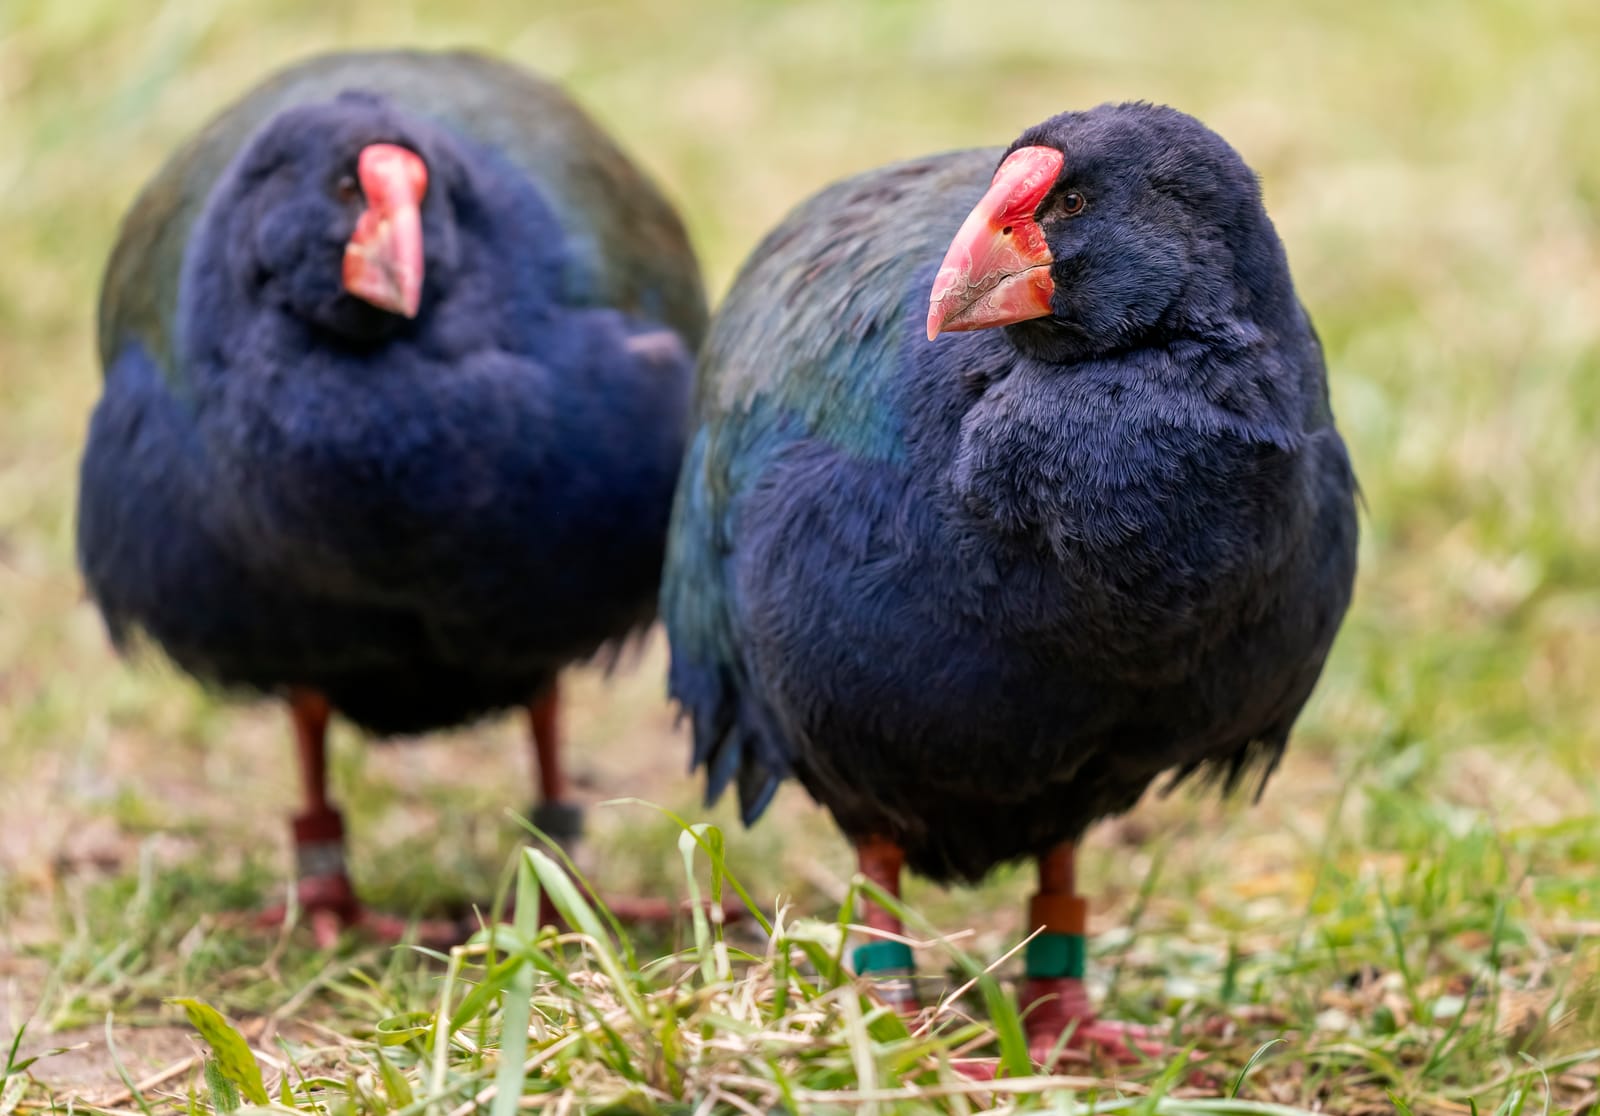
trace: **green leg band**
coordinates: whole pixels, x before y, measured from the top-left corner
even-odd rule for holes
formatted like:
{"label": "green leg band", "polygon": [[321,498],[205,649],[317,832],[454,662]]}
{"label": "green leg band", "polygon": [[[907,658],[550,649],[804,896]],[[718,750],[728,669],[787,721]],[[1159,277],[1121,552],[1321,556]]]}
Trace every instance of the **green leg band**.
{"label": "green leg band", "polygon": [[865,976],[882,973],[908,974],[914,971],[913,955],[909,946],[899,941],[878,940],[856,947],[852,956],[856,973]]}
{"label": "green leg band", "polygon": [[1083,978],[1085,974],[1085,938],[1082,934],[1043,932],[1034,937],[1026,947],[1026,976],[1031,979]]}

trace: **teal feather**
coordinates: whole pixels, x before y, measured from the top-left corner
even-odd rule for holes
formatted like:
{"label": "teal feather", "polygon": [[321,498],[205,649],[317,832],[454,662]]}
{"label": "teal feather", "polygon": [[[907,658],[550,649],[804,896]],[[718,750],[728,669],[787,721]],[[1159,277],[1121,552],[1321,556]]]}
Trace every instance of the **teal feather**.
{"label": "teal feather", "polygon": [[[987,184],[1001,153],[999,148],[952,152],[881,168],[834,185],[803,204],[763,241],[735,280],[704,351],[697,386],[699,419],[713,424],[713,441],[745,423],[745,416],[760,405],[793,419],[808,435],[823,438],[855,456],[876,460],[898,460],[903,448],[898,412],[885,404],[901,332],[893,327],[905,316],[925,317],[927,292],[907,289],[915,270],[940,251]],[[742,455],[713,450],[712,459],[730,463]]]}

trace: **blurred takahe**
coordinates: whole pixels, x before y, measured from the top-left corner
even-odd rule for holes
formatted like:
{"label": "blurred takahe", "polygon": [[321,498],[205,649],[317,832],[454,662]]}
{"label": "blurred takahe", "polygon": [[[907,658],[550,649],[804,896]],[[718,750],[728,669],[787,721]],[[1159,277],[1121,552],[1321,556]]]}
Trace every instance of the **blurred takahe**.
{"label": "blurred takahe", "polygon": [[[976,881],[1000,863],[1029,856],[1040,866],[1023,998],[1036,1055],[1073,1027],[1073,1041],[1127,1057],[1128,1030],[1093,1019],[1082,987],[1085,909],[1073,886],[1074,844],[1094,821],[1130,808],[1158,777],[1213,776],[1226,786],[1269,775],[1316,680],[1352,593],[1357,535],[1352,468],[1331,413],[1322,355],[1251,171],[1227,143],[1188,115],[1144,103],[1062,114],[1028,130],[1008,148],[960,151],[878,169],[830,187],[801,206],[757,247],[718,314],[701,357],[696,418],[669,539],[662,609],[672,641],[671,691],[693,718],[695,751],[713,798],[734,782],[747,823],[759,816],[782,778],[794,774],[856,844],[863,874],[896,893],[902,864],[937,881]],[[863,971],[909,975],[910,951],[882,940],[857,953]],[[887,911],[868,908],[869,925],[898,930]]]}
{"label": "blurred takahe", "polygon": [[307,807],[294,823],[300,898],[325,942],[363,915],[344,870],[342,822],[325,793],[324,731],[331,711],[378,735],[422,733],[521,705],[530,711],[543,792],[535,820],[557,836],[575,837],[579,819],[557,762],[556,673],[652,620],[672,491],[686,435],[692,359],[706,326],[699,270],[674,209],[604,133],[554,85],[479,55],[390,52],[321,56],[276,75],[219,116],[168,161],[128,212],[104,279],[98,326],[105,381],[82,463],[78,545],[86,580],[118,644],[140,629],[197,678],[223,686],[283,696],[294,715]]}

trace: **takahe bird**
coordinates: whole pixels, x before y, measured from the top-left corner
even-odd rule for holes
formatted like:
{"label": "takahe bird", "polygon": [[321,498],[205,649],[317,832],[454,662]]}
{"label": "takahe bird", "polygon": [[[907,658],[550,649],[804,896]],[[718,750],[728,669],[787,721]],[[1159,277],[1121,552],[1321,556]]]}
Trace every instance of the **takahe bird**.
{"label": "takahe bird", "polygon": [[[1158,776],[1216,775],[1226,786],[1270,773],[1318,676],[1351,595],[1357,536],[1352,469],[1330,410],[1322,354],[1251,171],[1227,143],[1189,115],[1145,103],[1062,114],[1026,131],[1008,148],[958,151],[870,171],[816,194],[766,238],[740,272],[702,350],[695,427],[676,499],[661,606],[672,642],[671,692],[693,718],[695,762],[707,768],[709,798],[736,782],[745,822],[755,821],[784,777],[793,773],[857,846],[862,873],[896,894],[902,864],[937,881],[974,881],[1009,859],[1037,858],[1041,887],[1031,909],[1025,1000],[1036,1053],[1075,1023],[1075,1041],[1127,1056],[1126,1030],[1092,1020],[1082,986],[1086,908],[1073,889],[1074,844],[1093,821],[1129,809]],[[857,952],[861,970],[909,974],[910,952],[883,940]],[[869,924],[897,931],[887,911],[868,909]]]}
{"label": "takahe bird", "polygon": [[534,820],[555,836],[576,837],[579,818],[558,764],[556,673],[652,621],[674,481],[685,441],[693,359],[707,320],[698,268],[675,210],[595,123],[556,87],[508,64],[467,53],[378,52],[320,56],[277,74],[222,113],[161,168],[127,213],[103,283],[98,328],[105,381],[82,461],[78,548],[87,583],[117,643],[142,629],[183,668],[208,683],[285,697],[294,715],[307,807],[294,822],[300,898],[325,942],[363,915],[344,869],[342,821],[325,794],[324,730],[333,711],[377,735],[422,733],[520,705],[530,709],[542,794]]}

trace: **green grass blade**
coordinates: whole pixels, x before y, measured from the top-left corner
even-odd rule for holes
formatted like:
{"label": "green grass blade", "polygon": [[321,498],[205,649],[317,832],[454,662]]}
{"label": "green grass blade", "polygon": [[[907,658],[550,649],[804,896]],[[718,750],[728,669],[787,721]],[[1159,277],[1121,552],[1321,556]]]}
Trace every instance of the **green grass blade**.
{"label": "green grass blade", "polygon": [[373,1047],[373,1053],[381,1080],[390,1101],[396,1108],[404,1108],[415,1103],[415,1097],[409,1082],[405,1076],[383,1052],[381,1047]]}
{"label": "green grass blade", "polygon": [[256,1105],[271,1105],[271,1099],[265,1088],[260,1066],[243,1037],[219,1012],[203,1001],[193,998],[173,998],[166,1001],[183,1008],[191,1024],[209,1047],[220,1073],[237,1088],[242,1098]]}
{"label": "green grass blade", "polygon": [[612,947],[606,929],[594,909],[586,900],[565,870],[548,855],[537,849],[524,849],[523,854],[557,911],[575,928],[588,937],[597,962],[614,985],[614,990],[635,1022],[642,1028],[648,1028],[648,1017],[636,993],[629,973]]}
{"label": "green grass blade", "polygon": [[459,947],[451,950],[449,963],[440,992],[440,1003],[431,1037],[431,1077],[428,1091],[435,1096],[443,1095],[446,1087],[449,1065],[448,1058],[453,1030],[450,1006],[455,986],[458,980],[463,959],[463,950]]}
{"label": "green grass blade", "polygon": [[123,1062],[117,1049],[113,1033],[113,1013],[107,1012],[104,1024],[104,1032],[108,1055],[119,1078],[144,1116],[155,1116]]}
{"label": "green grass blade", "polygon": [[0,1090],[0,1116],[10,1116],[20,1105],[22,1100],[29,1090],[30,1082],[26,1076],[19,1074],[8,1078],[0,1078],[4,1085]]}
{"label": "green grass blade", "polygon": [[695,853],[699,845],[693,828],[681,831],[677,843],[684,870],[685,884],[689,899],[692,930],[702,978],[707,984],[717,980],[717,965],[712,953],[709,921],[704,910],[695,871]]}
{"label": "green grass blade", "polygon": [[1237,1097],[1241,1089],[1255,1067],[1266,1055],[1273,1046],[1286,1042],[1281,1037],[1269,1041],[1258,1047],[1236,1077],[1227,1096],[1231,1098]]}
{"label": "green grass blade", "polygon": [[[771,922],[764,914],[761,907],[733,874],[724,872],[723,877],[728,887],[732,888],[750,915],[760,927],[764,934],[771,936],[773,928]],[[696,827],[677,813],[649,801],[637,798],[624,797],[609,800],[603,805],[634,805],[647,807],[669,818],[685,831],[691,831]],[[711,848],[702,844],[709,857],[716,855]]]}
{"label": "green grass blade", "polygon": [[214,1109],[218,1112],[226,1115],[236,1112],[241,1106],[238,1086],[229,1078],[216,1057],[206,1057],[203,1062],[203,1074]]}
{"label": "green grass blade", "polygon": [[975,982],[987,1008],[1000,1050],[1000,1063],[1006,1074],[1019,1077],[1032,1075],[1034,1069],[1023,1024],[1015,1003],[1005,993],[991,973],[972,956],[941,937],[926,919],[872,881],[858,874],[852,882],[852,896],[862,894],[926,936],[939,939],[941,947],[957,965],[968,979]]}
{"label": "green grass blade", "polygon": [[[732,979],[731,965],[721,929],[722,882],[727,875],[724,837],[720,828],[702,822],[680,832],[678,847],[682,859],[691,908],[692,927],[703,979],[708,983]],[[710,904],[719,914],[715,932],[702,900],[695,872],[695,854],[697,849],[705,851],[710,863]]]}
{"label": "green grass blade", "polygon": [[[500,1022],[500,1053],[495,1078],[496,1093],[490,1116],[515,1116],[521,1099],[523,1079],[523,1064],[526,1059],[535,973],[535,969],[522,958],[517,958],[518,965],[506,994],[503,1016]],[[530,940],[537,934],[541,894],[540,884],[529,856],[518,858],[516,892],[515,929]]]}

